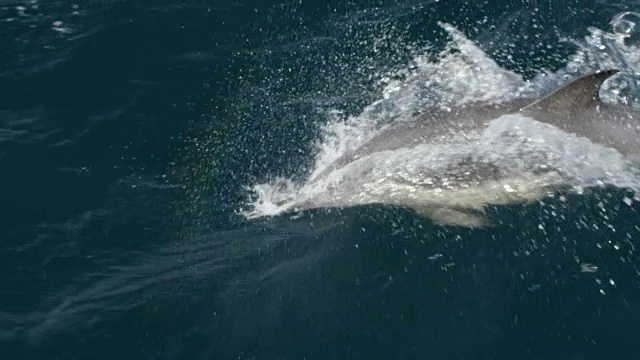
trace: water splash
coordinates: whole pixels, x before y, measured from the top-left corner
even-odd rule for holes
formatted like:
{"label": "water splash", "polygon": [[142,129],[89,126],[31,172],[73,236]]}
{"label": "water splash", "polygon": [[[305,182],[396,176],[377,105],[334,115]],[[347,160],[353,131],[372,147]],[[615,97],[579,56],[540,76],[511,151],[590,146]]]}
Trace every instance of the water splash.
{"label": "water splash", "polygon": [[[367,157],[334,171],[323,181],[311,181],[326,170],[337,158],[356,149],[382,131],[388,124],[410,120],[427,108],[445,109],[475,102],[498,103],[521,98],[534,98],[581,74],[604,68],[617,68],[635,74],[640,63],[640,52],[634,44],[628,44],[632,30],[621,25],[632,17],[626,15],[614,22],[614,33],[609,33],[593,28],[583,41],[567,39],[577,46],[577,51],[568,61],[566,67],[556,72],[544,72],[527,82],[520,76],[501,67],[477,46],[451,25],[440,24],[450,36],[450,42],[434,62],[421,55],[414,59],[407,76],[401,80],[387,80],[381,98],[365,108],[360,115],[343,118],[337,111],[323,128],[322,135],[317,143],[318,154],[306,183],[296,183],[285,178],[249,187],[255,197],[244,215],[250,218],[278,214],[310,200],[321,206],[366,204],[372,202],[398,203],[433,197],[455,184],[451,181],[443,186],[425,186],[419,182],[447,173],[447,166],[472,158],[475,164],[493,164],[502,175],[533,174],[543,170],[548,175],[538,187],[569,185],[578,188],[608,184],[623,187],[640,187],[636,174],[617,152],[522,116],[496,118],[485,131],[450,139],[442,144],[432,144],[375,154],[375,158]],[[631,78],[622,76],[605,85],[603,97],[608,102],[634,103],[638,94]],[[523,184],[499,184],[499,186],[519,186]]]}
{"label": "water splash", "polygon": [[429,61],[424,55],[416,57],[406,78],[402,80],[383,79],[387,84],[382,92],[382,98],[367,106],[361,114],[341,120],[337,112],[331,114],[332,120],[322,128],[322,137],[317,144],[319,151],[312,171],[309,178],[313,178],[323,171],[336,159],[343,154],[357,148],[377,134],[385,126],[392,122],[406,121],[427,108],[447,108],[473,102],[489,102],[498,103],[526,95],[529,89],[520,76],[502,68],[485,54],[477,46],[451,25],[440,24],[448,33],[451,39],[447,47],[440,53],[438,62]]}

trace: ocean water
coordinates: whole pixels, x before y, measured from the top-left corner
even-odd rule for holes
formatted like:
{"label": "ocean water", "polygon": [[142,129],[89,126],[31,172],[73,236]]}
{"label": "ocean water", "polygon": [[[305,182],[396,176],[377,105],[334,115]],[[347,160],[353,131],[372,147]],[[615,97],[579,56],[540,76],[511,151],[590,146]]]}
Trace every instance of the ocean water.
{"label": "ocean water", "polygon": [[[601,95],[607,102],[640,107],[640,2],[518,1],[487,2],[395,0],[357,1],[94,1],[84,2],[0,1],[0,359],[550,359],[555,360],[640,359],[640,283],[638,178],[615,153],[519,119],[503,118],[488,130],[502,131],[516,121],[528,137],[554,140],[523,155],[521,147],[487,133],[466,152],[484,155],[500,154],[504,166],[516,170],[542,156],[563,168],[573,187],[531,203],[487,207],[495,226],[477,229],[437,225],[408,208],[355,201],[354,206],[294,212],[281,201],[318,194],[310,181],[337,158],[379,133],[385,125],[406,120],[428,107],[445,108],[476,101],[497,102],[540,96],[582,73],[615,67],[622,72],[606,83]],[[415,178],[419,166],[436,170],[453,156],[446,148],[426,147],[421,154],[430,160],[416,163],[411,154],[394,153],[380,170]]]}

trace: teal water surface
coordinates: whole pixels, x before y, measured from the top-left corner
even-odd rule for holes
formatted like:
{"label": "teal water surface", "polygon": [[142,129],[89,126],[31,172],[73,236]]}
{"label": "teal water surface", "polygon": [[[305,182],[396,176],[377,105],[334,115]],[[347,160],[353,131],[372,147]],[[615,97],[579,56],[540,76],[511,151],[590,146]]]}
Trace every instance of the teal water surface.
{"label": "teal water surface", "polygon": [[379,206],[313,211],[248,221],[238,212],[248,201],[247,185],[280,176],[301,178],[308,172],[326,113],[336,109],[354,115],[380,96],[382,78],[408,65],[417,54],[436,54],[447,40],[438,21],[454,25],[501,66],[527,78],[564,67],[575,47],[561,38],[581,39],[591,27],[606,29],[616,13],[639,10],[638,3],[500,1],[483,4],[460,1],[142,1],[111,1],[78,2],[0,1],[0,359],[553,359],[557,360],[639,359],[640,307],[639,209],[632,190],[604,187],[532,204],[489,208],[497,227],[474,230],[438,226],[407,209]]}

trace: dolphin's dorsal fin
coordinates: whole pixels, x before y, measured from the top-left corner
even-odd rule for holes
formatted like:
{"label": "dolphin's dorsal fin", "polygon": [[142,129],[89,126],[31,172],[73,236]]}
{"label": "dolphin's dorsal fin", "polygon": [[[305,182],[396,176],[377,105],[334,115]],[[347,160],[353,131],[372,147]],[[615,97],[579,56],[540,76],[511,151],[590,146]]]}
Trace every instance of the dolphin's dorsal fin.
{"label": "dolphin's dorsal fin", "polygon": [[599,94],[600,88],[604,81],[620,71],[614,69],[609,69],[595,72],[583,76],[567,84],[555,91],[535,102],[521,109],[521,111],[534,111],[538,110],[547,111],[567,111],[571,112],[575,109],[595,108],[602,103]]}

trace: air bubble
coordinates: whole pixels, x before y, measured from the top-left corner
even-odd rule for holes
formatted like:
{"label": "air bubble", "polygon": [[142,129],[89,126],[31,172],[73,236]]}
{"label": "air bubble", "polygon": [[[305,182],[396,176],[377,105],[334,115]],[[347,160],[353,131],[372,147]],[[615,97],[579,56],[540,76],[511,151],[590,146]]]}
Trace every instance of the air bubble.
{"label": "air bubble", "polygon": [[640,14],[633,12],[623,12],[615,16],[611,22],[612,27],[615,34],[619,36],[624,41],[626,45],[636,44],[640,44],[640,32],[637,26],[640,21]]}

